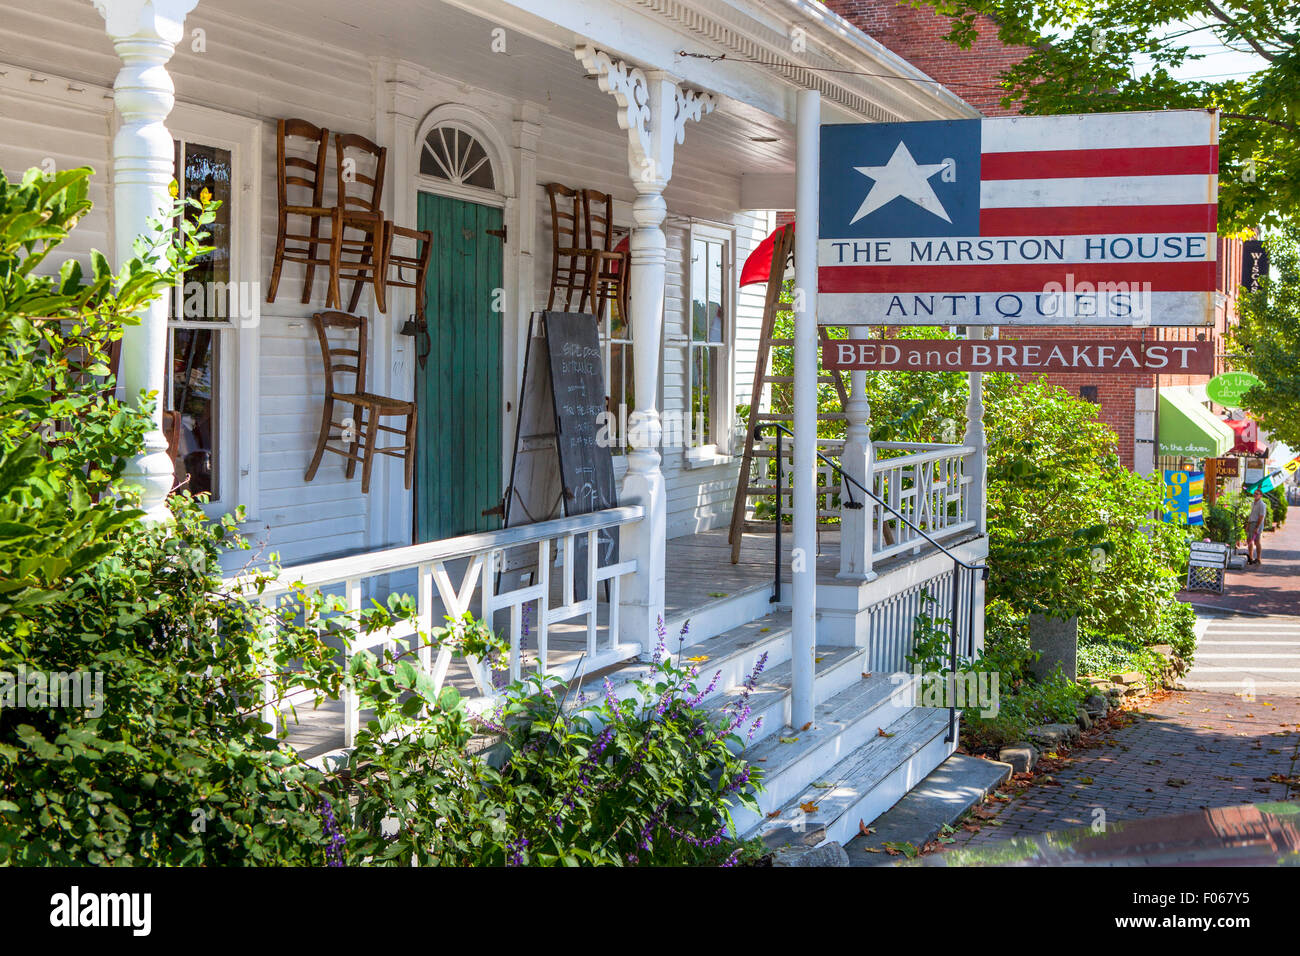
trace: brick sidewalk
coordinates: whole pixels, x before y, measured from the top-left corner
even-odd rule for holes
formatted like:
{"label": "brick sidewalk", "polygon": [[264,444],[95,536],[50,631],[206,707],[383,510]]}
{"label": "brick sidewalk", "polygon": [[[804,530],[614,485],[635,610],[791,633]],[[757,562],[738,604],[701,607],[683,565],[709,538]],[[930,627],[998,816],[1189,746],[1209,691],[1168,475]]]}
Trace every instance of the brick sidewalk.
{"label": "brick sidewalk", "polygon": [[1180,592],[1179,599],[1200,606],[1273,615],[1300,615],[1300,518],[1291,518],[1279,530],[1265,533],[1262,540],[1263,562],[1258,566],[1249,566],[1241,571],[1228,571],[1224,595],[1206,592]]}
{"label": "brick sidewalk", "polygon": [[1300,698],[1262,695],[1250,704],[1231,694],[1187,691],[1171,693],[1124,719],[1132,722],[1089,736],[1072,750],[1063,766],[1026,784],[1024,774],[1003,791],[1013,795],[1009,801],[989,800],[975,815],[988,817],[976,833],[960,827],[951,846],[979,846],[1018,836],[1092,825],[1101,810],[1107,822],[1190,812],[1200,809],[1300,798],[1300,786],[1269,780],[1273,774],[1294,779],[1300,772]]}

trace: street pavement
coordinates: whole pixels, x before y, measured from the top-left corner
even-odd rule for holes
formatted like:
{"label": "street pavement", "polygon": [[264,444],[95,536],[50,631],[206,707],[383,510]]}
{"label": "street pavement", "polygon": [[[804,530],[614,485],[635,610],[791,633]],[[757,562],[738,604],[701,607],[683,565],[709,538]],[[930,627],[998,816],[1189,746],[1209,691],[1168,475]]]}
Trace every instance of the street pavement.
{"label": "street pavement", "polygon": [[1261,564],[1227,572],[1224,594],[1220,595],[1202,591],[1182,592],[1181,599],[1202,609],[1213,609],[1253,614],[1292,616],[1300,617],[1300,513],[1284,523],[1283,528],[1263,534]]}
{"label": "street pavement", "polygon": [[1048,758],[1046,773],[1014,777],[998,799],[988,801],[955,833],[953,846],[981,846],[1018,836],[1217,808],[1300,798],[1300,696],[1261,695],[1252,701],[1224,692],[1188,691],[1170,693],[1143,706],[1139,712],[1122,715],[1083,738],[1062,762]]}
{"label": "street pavement", "polygon": [[1203,611],[1198,621],[1198,642],[1193,666],[1182,680],[1186,689],[1247,694],[1274,694],[1300,697],[1300,617],[1270,616],[1253,616],[1241,614],[1207,614]]}

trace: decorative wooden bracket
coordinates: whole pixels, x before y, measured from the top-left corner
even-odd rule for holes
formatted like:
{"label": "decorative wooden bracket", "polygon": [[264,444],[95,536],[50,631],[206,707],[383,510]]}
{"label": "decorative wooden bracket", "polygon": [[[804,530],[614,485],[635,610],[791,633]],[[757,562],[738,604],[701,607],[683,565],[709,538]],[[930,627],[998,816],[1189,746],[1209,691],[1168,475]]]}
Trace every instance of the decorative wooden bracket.
{"label": "decorative wooden bracket", "polygon": [[613,95],[619,105],[618,124],[629,134],[629,169],[634,181],[662,186],[671,178],[675,144],[683,143],[687,120],[698,120],[716,108],[717,99],[713,94],[682,88],[674,77],[662,71],[644,71],[587,44],[579,44],[574,54],[590,75],[597,77],[602,90]]}

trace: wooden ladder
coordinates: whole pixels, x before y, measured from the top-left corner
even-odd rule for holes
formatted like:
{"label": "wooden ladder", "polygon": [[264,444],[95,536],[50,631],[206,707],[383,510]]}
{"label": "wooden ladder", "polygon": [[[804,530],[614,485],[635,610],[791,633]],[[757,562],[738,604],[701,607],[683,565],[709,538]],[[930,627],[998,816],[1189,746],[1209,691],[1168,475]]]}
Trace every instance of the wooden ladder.
{"label": "wooden ladder", "polygon": [[[792,413],[760,411],[765,385],[792,385],[794,376],[770,374],[772,348],[793,347],[793,339],[774,337],[776,314],[780,310],[786,263],[794,245],[794,225],[788,224],[777,231],[774,241],[771,270],[768,281],[742,458],[733,506],[729,537],[732,564],[738,563],[743,533],[772,530],[774,523],[747,519],[747,509],[751,498],[775,498],[777,486],[768,475],[766,466],[758,479],[752,474],[755,460],[766,462],[775,457],[775,444],[756,447],[755,427],[772,421],[793,428]],[[819,412],[818,421],[843,420],[847,397],[841,373],[823,371],[818,378],[818,384],[833,384],[840,400],[841,412]],[[817,498],[838,493],[840,487],[828,470],[818,467]],[[830,340],[824,327],[818,330],[823,347]],[[832,512],[819,510],[819,524]],[[776,462],[778,475],[782,466]]]}

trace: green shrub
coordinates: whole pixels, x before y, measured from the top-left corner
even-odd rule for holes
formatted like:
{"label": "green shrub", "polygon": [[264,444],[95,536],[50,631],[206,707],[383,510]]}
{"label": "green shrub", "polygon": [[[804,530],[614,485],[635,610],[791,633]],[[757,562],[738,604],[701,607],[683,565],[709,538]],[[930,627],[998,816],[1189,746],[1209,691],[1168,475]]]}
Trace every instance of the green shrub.
{"label": "green shrub", "polygon": [[1285,521],[1288,508],[1284,487],[1276,487],[1264,496],[1268,503],[1271,522],[1274,527],[1280,527]]}
{"label": "green shrub", "polygon": [[[996,708],[977,705],[963,707],[961,713],[961,735],[963,746],[975,753],[993,752],[1006,745],[1023,741],[1032,728],[1046,723],[1074,722],[1077,708],[1089,692],[1057,671],[1043,681],[1029,676],[1028,667],[1034,658],[1029,649],[1027,618],[1014,611],[1007,602],[995,600],[986,607],[985,646],[978,660],[959,660],[959,670],[996,673],[998,677]],[[908,664],[929,672],[948,673],[946,622],[934,618],[932,601],[915,622],[916,645]]]}
{"label": "green shrub", "polygon": [[1196,645],[1195,631],[1196,611],[1191,605],[1172,599],[1161,610],[1159,627],[1150,644],[1167,644],[1172,647],[1176,655],[1189,662],[1193,659]]}
{"label": "green shrub", "polygon": [[1144,674],[1149,687],[1157,687],[1161,684],[1160,673],[1165,661],[1147,647],[1124,636],[1090,632],[1080,635],[1078,654],[1078,668],[1080,675],[1109,679],[1116,674],[1134,671]]}
{"label": "green shrub", "polygon": [[1232,509],[1222,504],[1217,503],[1208,507],[1205,513],[1205,522],[1204,527],[1206,534],[1211,541],[1222,543],[1235,547],[1242,537],[1243,531],[1243,526],[1240,515]]}
{"label": "green shrub", "polygon": [[[717,725],[694,705],[693,675],[663,661],[651,671],[644,705],[599,702],[574,714],[560,710],[563,687],[519,685],[496,730],[470,714],[454,691],[437,689],[411,659],[423,648],[492,657],[500,643],[483,625],[461,620],[418,638],[410,650],[349,653],[349,636],[416,621],[414,601],[399,595],[354,615],[337,598],[301,593],[271,609],[255,601],[267,578],[254,576],[249,600],[229,593],[218,568],[223,549],[244,545],[232,531],[239,514],[211,524],[194,498],[172,495],[168,525],[141,524],[137,496],[120,478],[150,425],[148,409],[120,404],[113,396],[107,349],[138,309],[175,282],[202,247],[197,234],[214,216],[199,206],[183,217],[180,243],[140,240],[134,257],[116,275],[96,252],[89,277],[71,260],[51,277],[35,270],[87,210],[87,169],[45,176],[37,169],[13,186],[0,173],[0,865],[151,865],[730,862],[746,851],[725,832],[730,807],[751,801],[758,775],[735,756],[748,714],[742,708]],[[262,718],[268,672],[272,707],[297,691],[336,703],[349,687],[371,714],[346,762],[323,769],[305,763]],[[45,694],[48,675],[76,675],[79,697]],[[471,734],[499,733],[493,757],[466,747]]]}

